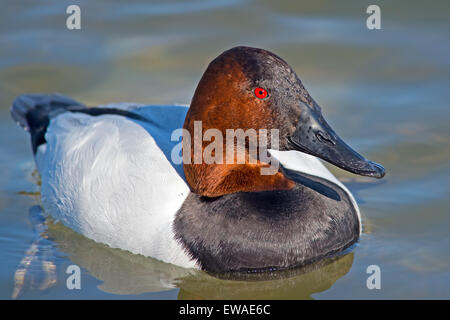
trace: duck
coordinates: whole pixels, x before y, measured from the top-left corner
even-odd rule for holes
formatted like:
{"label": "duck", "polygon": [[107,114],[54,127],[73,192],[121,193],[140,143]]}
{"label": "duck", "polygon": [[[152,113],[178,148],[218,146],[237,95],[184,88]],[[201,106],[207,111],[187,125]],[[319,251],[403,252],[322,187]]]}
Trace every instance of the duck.
{"label": "duck", "polygon": [[[357,175],[380,178],[385,175],[384,167],[365,158],[345,143],[325,121],[320,107],[310,95],[291,66],[277,55],[267,50],[240,45],[225,51],[209,63],[197,86],[190,105],[146,105],[131,103],[118,103],[89,107],[71,98],[58,94],[22,94],[12,102],[11,117],[30,134],[32,151],[41,180],[41,201],[46,213],[59,222],[90,239],[110,246],[186,268],[200,269],[212,273],[243,272],[262,272],[300,267],[343,252],[358,241],[362,228],[360,211],[353,195],[324,165],[324,161]],[[240,162],[236,162],[236,153],[232,153],[229,161],[207,161],[203,158],[208,152],[215,157],[225,155],[225,141],[215,138],[204,139],[208,129],[225,136],[228,131],[256,132],[257,138],[267,143],[257,146],[258,154],[252,153],[250,136],[231,142],[243,155]],[[194,138],[198,122],[201,126],[199,143],[189,144]],[[276,137],[263,134],[268,131],[277,133]],[[271,174],[262,174],[263,170],[273,168]]]}

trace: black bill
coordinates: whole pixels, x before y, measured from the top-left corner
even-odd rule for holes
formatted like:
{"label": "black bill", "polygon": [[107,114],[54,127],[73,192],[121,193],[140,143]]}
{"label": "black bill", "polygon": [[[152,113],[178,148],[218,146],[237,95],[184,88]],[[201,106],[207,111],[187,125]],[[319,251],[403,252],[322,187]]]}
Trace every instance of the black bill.
{"label": "black bill", "polygon": [[381,165],[366,159],[346,144],[334,131],[328,124],[323,117],[319,106],[314,103],[314,107],[312,108],[301,102],[302,106],[301,115],[294,134],[288,138],[292,149],[307,153],[320,158],[342,169],[359,175],[380,178],[384,177],[385,173],[385,169]]}

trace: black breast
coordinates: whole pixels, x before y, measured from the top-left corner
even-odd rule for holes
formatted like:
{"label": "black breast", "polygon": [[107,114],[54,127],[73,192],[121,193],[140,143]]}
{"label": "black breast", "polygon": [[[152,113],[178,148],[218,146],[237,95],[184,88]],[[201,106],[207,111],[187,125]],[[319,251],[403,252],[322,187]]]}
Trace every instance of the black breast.
{"label": "black breast", "polygon": [[178,212],[174,224],[176,239],[181,242],[189,254],[198,261],[203,269],[210,272],[251,271],[263,271],[269,269],[284,269],[304,265],[343,250],[357,241],[360,231],[360,226],[357,214],[348,195],[334,183],[312,176],[289,172],[289,177],[294,178],[297,183],[294,189],[287,191],[274,191],[231,194],[216,198],[207,198],[191,193]]}

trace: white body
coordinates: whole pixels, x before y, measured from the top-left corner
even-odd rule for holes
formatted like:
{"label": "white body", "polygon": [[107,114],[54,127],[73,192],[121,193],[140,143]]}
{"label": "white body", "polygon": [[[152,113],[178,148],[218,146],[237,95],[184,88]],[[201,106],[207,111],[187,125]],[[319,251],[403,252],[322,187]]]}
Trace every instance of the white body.
{"label": "white body", "polygon": [[[176,213],[183,203],[189,192],[181,166],[174,166],[170,159],[170,152],[175,142],[170,142],[170,136],[173,130],[182,127],[187,106],[148,106],[134,109],[134,112],[144,115],[158,123],[158,126],[132,120],[122,116],[112,115],[91,116],[79,113],[66,112],[51,119],[46,135],[47,144],[39,146],[36,156],[36,163],[42,178],[42,201],[47,212],[67,226],[89,238],[113,247],[152,257],[165,262],[189,268],[196,268],[197,264],[185,252],[180,244],[175,240],[172,225]],[[271,154],[276,157],[288,168],[324,178],[335,183],[348,192],[357,210],[357,206],[352,195],[325,167],[317,158],[298,152],[280,152],[271,150]],[[102,106],[129,109],[136,107],[132,104]]]}

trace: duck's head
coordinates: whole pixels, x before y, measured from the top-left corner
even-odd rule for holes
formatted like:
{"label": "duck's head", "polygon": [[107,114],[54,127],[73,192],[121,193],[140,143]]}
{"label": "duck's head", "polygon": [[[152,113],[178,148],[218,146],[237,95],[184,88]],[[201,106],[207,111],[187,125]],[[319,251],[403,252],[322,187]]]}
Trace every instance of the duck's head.
{"label": "duck's head", "polygon": [[[319,106],[311,97],[292,68],[281,58],[266,50],[242,46],[227,50],[210,63],[197,87],[183,127],[193,134],[194,130],[194,121],[202,121],[202,132],[212,128],[219,130],[225,136],[227,129],[256,129],[279,129],[278,150],[295,150],[313,155],[341,168],[359,175],[382,178],[386,172],[382,166],[366,159],[346,144],[325,121]],[[280,170],[271,177],[258,176],[255,170],[268,165],[258,160],[258,164],[183,164],[187,180],[193,191],[206,196],[215,196],[240,191],[256,191],[292,188],[293,184]],[[267,148],[271,148],[272,142],[269,135]],[[204,149],[210,142],[203,142]]]}

